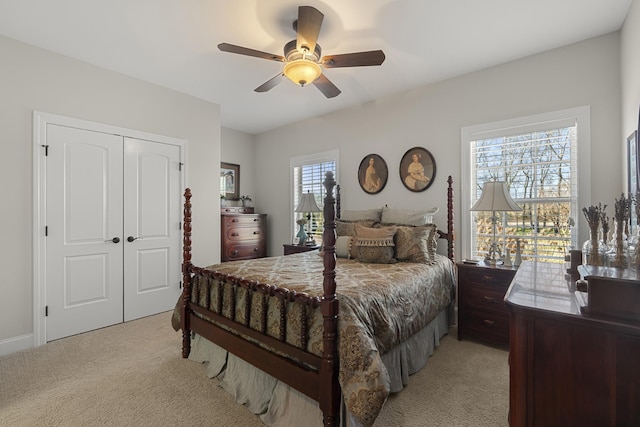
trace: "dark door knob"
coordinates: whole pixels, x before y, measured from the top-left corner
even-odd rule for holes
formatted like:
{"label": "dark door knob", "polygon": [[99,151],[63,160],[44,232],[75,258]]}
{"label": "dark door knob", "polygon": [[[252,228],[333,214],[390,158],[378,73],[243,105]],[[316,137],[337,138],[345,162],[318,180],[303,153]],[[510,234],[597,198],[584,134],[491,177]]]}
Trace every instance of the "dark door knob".
{"label": "dark door knob", "polygon": [[114,243],[118,243],[120,242],[120,238],[118,237],[114,237],[113,239],[107,240],[104,242],[108,242],[110,241]]}
{"label": "dark door knob", "polygon": [[139,239],[139,237],[129,236],[128,236],[127,240],[128,242],[132,242],[138,239]]}

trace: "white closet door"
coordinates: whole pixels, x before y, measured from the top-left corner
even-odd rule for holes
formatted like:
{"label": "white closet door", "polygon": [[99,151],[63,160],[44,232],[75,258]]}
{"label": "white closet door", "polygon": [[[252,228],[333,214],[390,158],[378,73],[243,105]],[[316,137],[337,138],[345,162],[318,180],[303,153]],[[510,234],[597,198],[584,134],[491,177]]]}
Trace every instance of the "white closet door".
{"label": "white closet door", "polygon": [[151,142],[132,138],[124,138],[124,317],[126,321],[172,309],[180,294],[181,267],[180,192],[180,150],[178,146]]}
{"label": "white closet door", "polygon": [[123,260],[123,238],[122,195],[123,181],[122,158],[122,137],[97,132],[47,124],[48,159],[46,169],[46,213],[47,221],[46,254],[46,302],[48,309],[46,336],[47,341],[122,322],[123,318],[123,291],[122,282]]}

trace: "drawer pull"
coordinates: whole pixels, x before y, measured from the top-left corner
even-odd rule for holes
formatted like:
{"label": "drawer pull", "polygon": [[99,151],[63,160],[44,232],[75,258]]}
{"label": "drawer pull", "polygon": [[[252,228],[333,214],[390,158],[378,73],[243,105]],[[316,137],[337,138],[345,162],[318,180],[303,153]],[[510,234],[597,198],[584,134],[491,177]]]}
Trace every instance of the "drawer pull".
{"label": "drawer pull", "polygon": [[233,255],[238,255],[239,252],[236,250],[234,250],[230,253]]}
{"label": "drawer pull", "polygon": [[492,320],[484,319],[483,322],[484,323],[489,326],[494,326],[496,322]]}
{"label": "drawer pull", "polygon": [[495,281],[495,278],[493,276],[489,275],[483,275],[482,278],[484,281],[491,282]]}
{"label": "drawer pull", "polygon": [[254,231],[253,234],[255,235],[259,235],[260,233],[260,231]]}
{"label": "drawer pull", "polygon": [[254,218],[253,220],[254,222],[258,222],[261,220],[258,218]]}
{"label": "drawer pull", "polygon": [[260,250],[260,248],[257,248],[257,247],[252,250],[255,252],[259,252]]}
{"label": "drawer pull", "polygon": [[233,219],[230,221],[235,223],[240,221],[237,219]]}
{"label": "drawer pull", "polygon": [[495,303],[497,302],[495,298],[487,296],[483,296],[484,301],[487,302],[491,303]]}
{"label": "drawer pull", "polygon": [[239,236],[239,233],[235,232],[234,232],[230,234],[232,235],[231,236],[235,237]]}

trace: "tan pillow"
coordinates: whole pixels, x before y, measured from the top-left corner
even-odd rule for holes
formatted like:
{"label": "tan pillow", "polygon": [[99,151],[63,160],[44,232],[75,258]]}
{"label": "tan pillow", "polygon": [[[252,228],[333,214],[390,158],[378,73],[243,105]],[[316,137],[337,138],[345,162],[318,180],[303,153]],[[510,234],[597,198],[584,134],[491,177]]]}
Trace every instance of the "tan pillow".
{"label": "tan pillow", "polygon": [[418,227],[399,226],[397,231],[395,240],[396,246],[395,258],[399,261],[403,261],[419,263],[426,263],[430,264],[434,263],[437,243],[437,227],[432,224]]}
{"label": "tan pillow", "polygon": [[355,225],[359,224],[366,227],[372,227],[376,222],[372,220],[356,221],[352,221],[336,220],[336,236],[356,236]]}
{"label": "tan pillow", "polygon": [[357,223],[355,227],[356,234],[357,258],[360,262],[371,263],[394,263],[398,261],[394,257],[394,239],[397,229],[395,226],[376,228],[365,227]]}

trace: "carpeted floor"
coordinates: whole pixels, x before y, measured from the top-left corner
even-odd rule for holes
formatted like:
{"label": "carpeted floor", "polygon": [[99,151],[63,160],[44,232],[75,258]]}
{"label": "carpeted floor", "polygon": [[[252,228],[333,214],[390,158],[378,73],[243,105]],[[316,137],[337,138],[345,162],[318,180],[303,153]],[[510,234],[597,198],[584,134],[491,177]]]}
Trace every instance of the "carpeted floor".
{"label": "carpeted floor", "polygon": [[[0,426],[13,426],[262,426],[260,419],[238,404],[219,386],[217,380],[207,378],[202,365],[181,358],[181,335],[170,328],[170,312],[157,315],[52,342],[44,346],[0,358]],[[390,397],[376,422],[375,427],[462,426],[506,426],[508,410],[508,351],[469,341],[457,341],[454,328],[443,340],[425,368],[411,377],[409,385],[401,392]]]}

